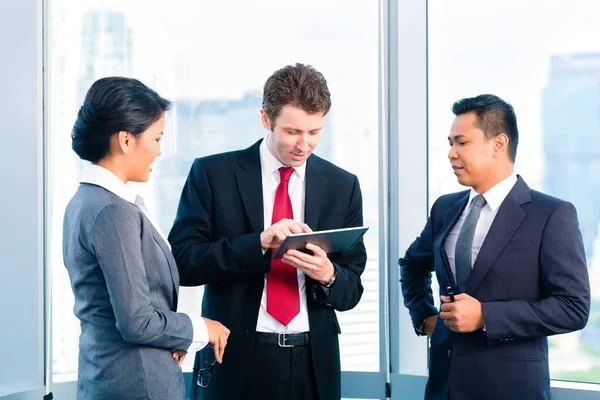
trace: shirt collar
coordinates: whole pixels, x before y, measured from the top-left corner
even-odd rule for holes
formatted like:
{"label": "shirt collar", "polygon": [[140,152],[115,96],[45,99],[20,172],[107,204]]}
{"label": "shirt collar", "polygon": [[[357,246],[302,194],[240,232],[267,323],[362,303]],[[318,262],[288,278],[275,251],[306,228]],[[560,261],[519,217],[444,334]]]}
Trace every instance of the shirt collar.
{"label": "shirt collar", "polygon": [[[266,136],[261,143],[259,147],[260,159],[262,172],[262,176],[266,177],[277,171],[282,167],[286,167],[278,160],[277,160],[269,150],[266,144]],[[295,172],[303,183],[305,179],[306,169],[306,161],[300,167],[294,167]]]}
{"label": "shirt collar", "polygon": [[135,192],[123,183],[117,176],[107,169],[94,164],[88,164],[83,169],[80,181],[82,183],[87,183],[96,185],[102,187],[129,202],[135,205],[136,196]]}
{"label": "shirt collar", "polygon": [[[492,211],[496,211],[496,210],[502,203],[513,187],[517,181],[517,177],[515,173],[512,173],[511,175],[495,185],[483,194],[487,204],[488,204]],[[473,189],[471,189],[469,199],[469,204],[475,196],[479,194]]]}

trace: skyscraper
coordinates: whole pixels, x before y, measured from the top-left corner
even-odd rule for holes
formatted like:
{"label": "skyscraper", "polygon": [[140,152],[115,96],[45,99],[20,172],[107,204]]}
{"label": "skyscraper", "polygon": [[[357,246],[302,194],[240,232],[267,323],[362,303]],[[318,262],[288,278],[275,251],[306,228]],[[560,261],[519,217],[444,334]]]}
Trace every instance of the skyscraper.
{"label": "skyscraper", "polygon": [[119,11],[97,10],[85,12],[82,30],[82,49],[79,72],[77,102],[82,102],[87,91],[94,81],[104,76],[131,76],[133,71],[132,42],[132,34],[125,14]]}
{"label": "skyscraper", "polygon": [[586,253],[589,261],[593,258],[593,245],[598,233],[598,225],[600,221],[600,181],[597,177],[600,170],[600,53],[578,54],[557,55],[552,57],[547,87],[543,90],[542,104],[543,145],[545,162],[543,185],[546,192],[572,202],[577,210]]}

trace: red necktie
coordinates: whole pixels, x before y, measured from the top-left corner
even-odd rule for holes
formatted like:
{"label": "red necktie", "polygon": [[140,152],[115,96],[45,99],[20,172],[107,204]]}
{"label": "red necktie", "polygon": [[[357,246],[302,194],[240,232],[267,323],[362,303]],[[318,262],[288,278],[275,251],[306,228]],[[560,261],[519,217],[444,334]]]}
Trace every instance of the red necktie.
{"label": "red necktie", "polygon": [[[300,308],[299,301],[299,292],[296,267],[295,268],[279,259],[272,259],[270,271],[267,276],[267,312],[282,324],[287,326],[299,312]],[[283,167],[279,169],[280,175],[280,183],[276,191],[272,220],[272,225],[285,218],[293,219],[293,213],[291,201],[288,192],[289,180],[294,170],[292,167]]]}

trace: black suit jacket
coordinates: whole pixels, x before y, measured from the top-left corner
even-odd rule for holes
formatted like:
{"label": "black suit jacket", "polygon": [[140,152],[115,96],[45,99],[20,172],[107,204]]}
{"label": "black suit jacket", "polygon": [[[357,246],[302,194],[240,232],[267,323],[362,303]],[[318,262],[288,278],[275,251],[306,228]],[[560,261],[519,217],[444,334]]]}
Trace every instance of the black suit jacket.
{"label": "black suit jacket", "polygon": [[[202,316],[222,322],[231,332],[225,352],[223,363],[215,365],[208,390],[197,389],[194,381],[192,398],[233,400],[239,398],[245,383],[246,372],[251,368],[261,368],[254,364],[251,355],[264,283],[264,277],[270,268],[270,250],[263,255],[260,243],[260,234],[264,229],[261,169],[259,151],[260,140],[248,149],[199,158],[195,160],[183,190],[174,226],[169,236],[180,274],[181,284],[185,286],[205,285]],[[329,254],[337,273],[336,283],[327,293],[318,282],[306,277],[307,304],[310,328],[313,364],[320,399],[340,399],[340,360],[338,340],[340,329],[334,310],[351,310],[359,301],[363,292],[360,276],[366,265],[366,252],[362,240],[350,252]],[[306,162],[305,222],[315,231],[328,229],[361,226],[363,222],[361,193],[357,177],[312,154]],[[201,367],[204,350],[197,354],[197,364]]]}
{"label": "black suit jacket", "polygon": [[[520,177],[501,205],[475,261],[466,292],[481,302],[486,329],[464,334],[454,333],[438,318],[431,340],[429,377],[425,398],[429,400],[459,400],[482,399],[498,400],[527,399],[551,399],[547,336],[582,329],[587,322],[590,305],[590,290],[584,250],[575,209],[572,204],[533,190]],[[435,271],[440,287],[440,294],[447,295],[447,286],[457,294],[456,286],[444,248],[444,241],[466,206],[469,196],[469,191],[444,195],[435,202],[425,228],[400,261],[401,281],[404,300],[415,326],[429,316],[437,314],[431,290],[431,272]]]}

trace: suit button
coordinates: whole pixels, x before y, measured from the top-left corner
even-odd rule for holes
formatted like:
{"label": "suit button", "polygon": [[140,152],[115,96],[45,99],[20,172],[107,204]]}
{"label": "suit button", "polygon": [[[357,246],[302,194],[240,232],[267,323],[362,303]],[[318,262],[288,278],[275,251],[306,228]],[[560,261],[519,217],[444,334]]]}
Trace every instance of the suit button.
{"label": "suit button", "polygon": [[240,270],[245,273],[246,271],[247,273],[247,269],[248,268],[244,267]]}
{"label": "suit button", "polygon": [[255,329],[251,327],[247,327],[246,330],[247,333],[252,333],[254,330]]}
{"label": "suit button", "polygon": [[448,357],[451,357],[451,350],[448,350]]}

